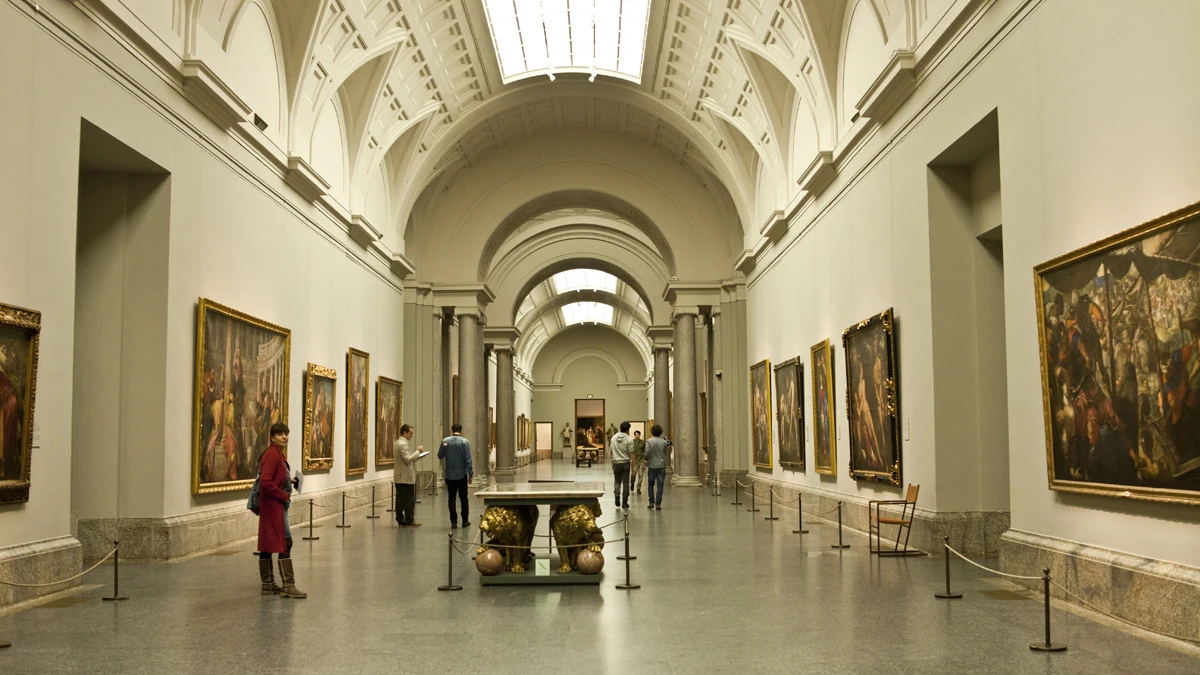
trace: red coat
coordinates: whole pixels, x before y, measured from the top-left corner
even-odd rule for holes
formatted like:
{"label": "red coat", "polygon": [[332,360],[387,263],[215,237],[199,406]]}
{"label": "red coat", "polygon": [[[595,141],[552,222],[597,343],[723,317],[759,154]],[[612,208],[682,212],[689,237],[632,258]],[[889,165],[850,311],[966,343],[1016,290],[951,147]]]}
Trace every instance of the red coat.
{"label": "red coat", "polygon": [[263,454],[260,460],[260,490],[258,552],[283,553],[287,551],[284,517],[285,519],[284,505],[290,500],[290,494],[285,490],[285,486],[290,479],[285,461],[279,448],[272,444]]}

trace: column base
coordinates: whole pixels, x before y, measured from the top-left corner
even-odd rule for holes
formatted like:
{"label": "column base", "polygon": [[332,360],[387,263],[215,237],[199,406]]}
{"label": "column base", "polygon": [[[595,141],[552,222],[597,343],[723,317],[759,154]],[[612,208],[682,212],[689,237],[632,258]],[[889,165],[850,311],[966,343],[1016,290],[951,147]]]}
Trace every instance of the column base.
{"label": "column base", "polygon": [[702,487],[702,483],[698,476],[684,476],[674,475],[671,480],[671,485],[679,487]]}
{"label": "column base", "polygon": [[517,472],[515,467],[498,467],[491,473],[498,478],[516,475]]}

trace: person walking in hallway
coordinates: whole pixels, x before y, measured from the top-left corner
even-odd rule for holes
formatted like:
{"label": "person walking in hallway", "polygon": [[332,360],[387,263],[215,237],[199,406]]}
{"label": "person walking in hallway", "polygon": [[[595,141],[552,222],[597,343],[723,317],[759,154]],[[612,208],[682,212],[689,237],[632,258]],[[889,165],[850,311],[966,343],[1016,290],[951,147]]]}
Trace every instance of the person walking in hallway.
{"label": "person walking in hallway", "polygon": [[662,425],[654,424],[651,430],[652,437],[645,442],[645,458],[647,466],[649,482],[647,492],[649,500],[648,507],[661,510],[662,495],[665,481],[669,441],[662,437]]}
{"label": "person walking in hallway", "polygon": [[633,432],[633,451],[631,469],[631,487],[637,494],[641,494],[646,477],[645,448],[645,440],[643,439],[640,431]]}
{"label": "person walking in hallway", "polygon": [[617,507],[628,509],[629,505],[628,501],[630,489],[630,456],[633,450],[633,440],[628,434],[631,424],[626,421],[621,423],[619,432],[614,435],[609,443],[609,453],[611,458],[614,477],[614,496]]}
{"label": "person walking in hallway", "polygon": [[416,474],[413,464],[423,450],[423,446],[418,445],[416,449],[410,449],[409,443],[414,433],[414,428],[407,424],[403,424],[400,430],[400,438],[394,443],[393,450],[394,457],[397,461],[395,472],[396,505],[395,512],[397,522],[400,527],[417,527],[422,524],[415,521],[415,482]]}
{"label": "person walking in hallway", "polygon": [[[288,446],[289,429],[284,423],[274,423],[270,429],[270,445],[259,458],[259,480],[260,488],[258,544],[260,575],[263,595],[280,594],[287,598],[301,599],[308,596],[296,588],[294,571],[290,553],[292,541],[287,532],[286,508],[291,496],[289,471],[282,450]],[[283,587],[278,587],[274,582],[271,557],[272,553],[278,554],[278,563]]]}
{"label": "person walking in hallway", "polygon": [[470,442],[461,435],[462,425],[457,423],[452,425],[452,435],[443,439],[437,457],[445,460],[444,477],[447,489],[449,513],[452,529],[458,527],[458,517],[455,504],[456,494],[461,502],[462,522],[464,528],[470,526],[468,485],[473,482],[473,468]]}

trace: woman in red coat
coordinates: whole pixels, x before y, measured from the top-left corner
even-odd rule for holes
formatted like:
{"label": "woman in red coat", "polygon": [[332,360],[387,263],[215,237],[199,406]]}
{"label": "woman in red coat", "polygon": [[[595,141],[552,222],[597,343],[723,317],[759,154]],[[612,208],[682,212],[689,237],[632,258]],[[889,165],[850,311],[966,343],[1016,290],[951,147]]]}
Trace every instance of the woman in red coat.
{"label": "woman in red coat", "polygon": [[[287,536],[286,519],[286,506],[290,499],[290,479],[288,465],[281,452],[288,444],[289,430],[284,423],[274,423],[270,429],[271,445],[261,454],[259,480],[260,484],[258,545],[260,574],[263,595],[278,593],[288,598],[305,598],[306,594],[296,588],[293,566],[290,558],[291,538]],[[283,588],[274,584],[271,553],[277,553]]]}

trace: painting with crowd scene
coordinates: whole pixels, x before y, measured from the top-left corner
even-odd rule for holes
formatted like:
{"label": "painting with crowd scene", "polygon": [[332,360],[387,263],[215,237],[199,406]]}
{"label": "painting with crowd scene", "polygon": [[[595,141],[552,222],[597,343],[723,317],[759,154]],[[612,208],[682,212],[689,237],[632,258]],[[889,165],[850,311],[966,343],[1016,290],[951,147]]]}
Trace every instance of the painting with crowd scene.
{"label": "painting with crowd scene", "polygon": [[346,417],[347,423],[346,452],[346,476],[366,473],[368,460],[368,437],[369,415],[368,409],[369,393],[369,354],[351,347],[347,354],[347,370]]}
{"label": "painting with crowd scene", "polygon": [[750,367],[751,422],[752,440],[752,462],[758,468],[768,469],[772,468],[772,441],[770,361],[764,360]]}
{"label": "painting with crowd scene", "polygon": [[604,448],[606,443],[605,434],[605,404],[604,399],[576,399],[576,443],[577,457],[587,457],[598,458],[598,452]]}
{"label": "painting with crowd scene", "polygon": [[1035,267],[1035,277],[1049,481],[1050,489],[1177,503],[1200,504],[1200,204],[1193,205]]}
{"label": "painting with crowd scene", "polygon": [[33,447],[33,425],[40,339],[41,315],[36,311],[0,304],[0,503],[25,502],[29,500],[31,480],[31,458]]}
{"label": "painting with crowd scene", "polygon": [[899,394],[896,367],[893,310],[889,309],[846,329],[843,333],[843,347],[846,359],[847,385],[847,410],[850,446],[850,473],[857,480],[871,480],[901,485],[901,451],[898,432]]}
{"label": "painting with crowd scene", "polygon": [[403,385],[400,381],[379,375],[376,390],[376,435],[375,464],[376,468],[395,465],[394,444],[399,439],[403,410]]}
{"label": "painting with crowd scene", "polygon": [[257,473],[258,457],[269,444],[269,430],[272,424],[287,421],[290,363],[290,330],[270,323],[201,297],[198,303],[193,433],[193,494],[212,493],[251,487]]}
{"label": "painting with crowd scene", "polygon": [[825,339],[811,348],[814,458],[814,469],[818,474],[836,475],[836,456],[835,407],[832,350],[829,340]]}
{"label": "painting with crowd scene", "polygon": [[334,437],[337,374],[335,370],[315,364],[309,363],[307,367],[305,386],[305,424],[303,442],[302,470],[306,472],[328,470],[332,468],[334,459]]}
{"label": "painting with crowd scene", "polygon": [[779,453],[779,465],[785,469],[795,471],[805,471],[805,447],[803,431],[803,364],[799,356],[775,366],[776,416],[778,421]]}

